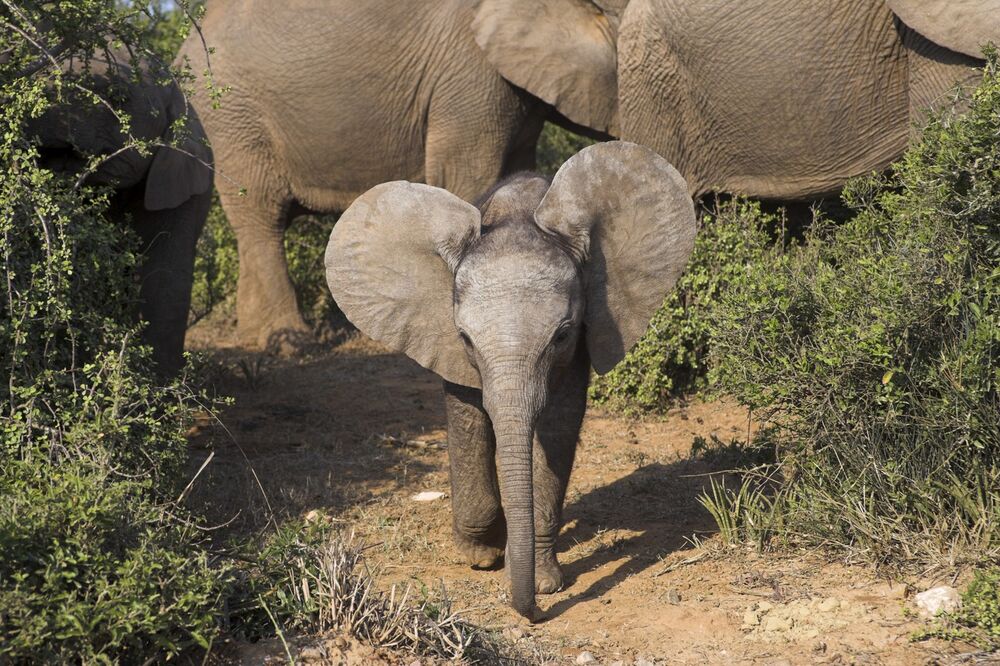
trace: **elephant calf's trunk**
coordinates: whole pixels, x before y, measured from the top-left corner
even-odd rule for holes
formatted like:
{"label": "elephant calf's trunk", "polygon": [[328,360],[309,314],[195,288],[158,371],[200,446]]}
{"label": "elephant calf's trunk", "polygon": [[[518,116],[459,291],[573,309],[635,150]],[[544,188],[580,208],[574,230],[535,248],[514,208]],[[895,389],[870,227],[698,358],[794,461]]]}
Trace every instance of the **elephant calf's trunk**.
{"label": "elephant calf's trunk", "polygon": [[507,525],[507,549],[506,562],[510,575],[513,607],[518,613],[532,621],[538,620],[539,612],[535,604],[535,544],[532,473],[532,449],[533,433],[525,418],[517,418],[514,423],[494,422],[498,446],[499,468],[501,484],[501,498]]}

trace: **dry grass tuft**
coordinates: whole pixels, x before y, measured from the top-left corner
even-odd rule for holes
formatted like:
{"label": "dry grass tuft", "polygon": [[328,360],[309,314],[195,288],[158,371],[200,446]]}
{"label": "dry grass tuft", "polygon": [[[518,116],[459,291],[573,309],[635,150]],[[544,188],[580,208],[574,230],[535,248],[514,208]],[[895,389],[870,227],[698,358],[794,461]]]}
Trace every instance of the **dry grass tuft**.
{"label": "dry grass tuft", "polygon": [[435,595],[421,594],[422,598],[416,604],[410,586],[401,589],[394,585],[388,593],[378,590],[377,577],[364,561],[364,548],[353,537],[334,534],[310,552],[296,560],[297,571],[290,571],[288,590],[302,607],[315,609],[315,630],[322,632],[332,630],[346,632],[375,647],[412,652],[426,656],[484,664],[537,664],[537,655],[518,655],[515,649],[483,629],[469,623],[454,612],[442,586]]}

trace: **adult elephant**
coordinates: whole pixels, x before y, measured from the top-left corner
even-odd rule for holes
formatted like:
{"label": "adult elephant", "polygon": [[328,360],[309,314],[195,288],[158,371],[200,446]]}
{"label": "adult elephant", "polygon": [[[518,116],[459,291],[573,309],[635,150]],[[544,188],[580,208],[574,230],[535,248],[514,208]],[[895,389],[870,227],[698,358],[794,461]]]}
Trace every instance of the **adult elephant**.
{"label": "adult elephant", "polygon": [[[212,142],[220,175],[217,184],[221,200],[237,239],[240,265],[237,299],[238,334],[243,343],[258,346],[284,345],[307,332],[288,273],[282,235],[292,216],[304,212],[341,212],[370,187],[385,181],[404,179],[442,187],[471,201],[505,173],[533,167],[535,144],[547,107],[509,84],[491,67],[471,37],[472,6],[464,0],[425,0],[420,2],[321,0],[280,3],[269,0],[212,0],[198,34],[193,34],[180,50],[200,71],[210,65],[215,84],[230,88],[219,100],[205,91],[194,100]],[[206,64],[202,38],[215,51]]]}
{"label": "adult elephant", "polygon": [[976,81],[982,42],[1000,39],[1000,0],[757,0],[729,1],[633,0],[628,4],[603,0],[480,0],[473,25],[475,37],[492,64],[509,80],[554,105],[571,120],[653,148],[680,169],[695,196],[714,190],[783,199],[810,198],[836,191],[848,178],[885,167],[903,152],[915,121],[925,109],[945,100],[955,84]]}
{"label": "adult elephant", "polygon": [[[29,125],[28,131],[36,140],[43,165],[52,170],[78,175],[91,184],[112,186],[115,191],[109,210],[110,217],[132,226],[141,239],[143,255],[139,270],[140,288],[139,316],[147,323],[142,340],[152,347],[154,360],[161,374],[171,376],[181,368],[190,302],[196,244],[210,207],[212,184],[212,154],[197,115],[188,105],[181,89],[165,73],[143,62],[135,72],[126,53],[119,52],[94,57],[85,62],[73,60],[64,67],[70,77],[88,75],[80,80],[110,103],[97,102],[73,86],[63,86],[68,97]],[[125,149],[134,139],[150,143],[150,150]],[[92,156],[104,158],[92,171],[83,171]],[[127,134],[121,119],[130,118]]]}

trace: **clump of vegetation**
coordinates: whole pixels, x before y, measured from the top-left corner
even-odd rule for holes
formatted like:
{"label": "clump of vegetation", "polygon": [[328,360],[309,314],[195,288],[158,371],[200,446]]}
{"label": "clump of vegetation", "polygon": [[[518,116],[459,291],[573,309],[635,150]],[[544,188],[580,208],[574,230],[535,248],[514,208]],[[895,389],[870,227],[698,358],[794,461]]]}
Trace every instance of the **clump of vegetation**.
{"label": "clump of vegetation", "polygon": [[997,54],[990,50],[981,87],[970,97],[967,113],[944,112],[932,116],[921,136],[887,174],[852,181],[843,195],[856,214],[838,226],[818,219],[797,250],[747,265],[744,279],[731,285],[713,312],[712,357],[721,387],[781,429],[783,482],[779,498],[788,536],[814,544],[842,548],[869,562],[895,565],[990,561],[1000,555],[1000,166],[1000,83]]}
{"label": "clump of vegetation", "polygon": [[349,633],[368,645],[452,660],[469,660],[475,663],[523,663],[512,647],[462,619],[454,613],[443,589],[433,593],[423,588],[420,599],[412,598],[410,587],[383,592],[377,588],[375,575],[368,569],[363,556],[364,548],[350,536],[334,531],[321,519],[308,524],[291,522],[278,529],[250,559],[255,564],[245,570],[231,600],[231,627],[234,633],[252,639],[273,635],[276,628],[282,633],[300,631],[320,632],[333,631]]}
{"label": "clump of vegetation", "polygon": [[[132,320],[137,301],[138,238],[105,217],[110,192],[77,184],[75,175],[56,174],[43,168],[25,125],[61,100],[63,87],[81,91],[89,85],[85,76],[70,78],[48,59],[55,53],[64,58],[108,49],[113,35],[149,58],[166,57],[151,38],[157,15],[146,3],[125,4],[96,1],[22,6],[0,12],[9,29],[0,32],[0,98],[0,202],[0,253],[0,363],[6,379],[0,385],[0,494],[0,661],[30,663],[138,661],[170,657],[192,647],[207,647],[214,634],[224,568],[214,567],[204,539],[180,504],[186,445],[183,433],[201,398],[182,378],[164,385],[155,379],[149,351],[138,345],[140,326]],[[114,103],[94,95],[94,103]]]}
{"label": "clump of vegetation", "polygon": [[651,320],[648,331],[615,369],[593,382],[589,395],[596,401],[625,412],[664,412],[676,398],[705,388],[709,381],[709,354],[713,337],[712,312],[725,292],[753,279],[756,268],[769,265],[781,256],[785,242],[784,218],[762,211],[759,204],[742,199],[719,203],[714,212],[702,215],[694,250],[685,273]]}

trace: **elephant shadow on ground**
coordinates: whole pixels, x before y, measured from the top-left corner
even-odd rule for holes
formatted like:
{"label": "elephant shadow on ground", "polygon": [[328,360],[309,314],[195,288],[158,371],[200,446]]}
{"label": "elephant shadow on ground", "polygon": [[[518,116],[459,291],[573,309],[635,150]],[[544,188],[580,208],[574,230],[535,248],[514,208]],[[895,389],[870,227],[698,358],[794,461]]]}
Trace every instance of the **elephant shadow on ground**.
{"label": "elephant shadow on ground", "polygon": [[[686,458],[670,463],[654,463],[642,466],[631,473],[608,484],[600,485],[575,497],[569,496],[564,513],[566,525],[559,538],[565,589],[571,594],[552,605],[548,612],[549,617],[556,617],[578,603],[601,596],[628,578],[656,565],[669,555],[690,545],[695,537],[707,536],[718,532],[717,526],[706,509],[700,505],[697,499],[708,485],[712,474],[731,467],[711,464],[699,458]],[[582,546],[584,555],[571,560],[565,552]],[[594,571],[598,576],[579,591],[575,588]],[[598,544],[587,553],[586,547],[592,543]]]}
{"label": "elephant shadow on ground", "polygon": [[402,356],[386,353],[358,337],[316,357],[290,358],[240,350],[214,351],[215,365],[219,370],[213,384],[217,393],[235,398],[233,403],[222,408],[217,418],[207,418],[190,433],[192,475],[209,459],[191,493],[189,502],[212,523],[225,524],[232,531],[245,533],[318,509],[337,520],[343,513],[372,499],[374,493],[400,487],[438,469],[428,456],[414,454],[411,444],[424,445],[424,438],[440,448],[445,420],[439,379]]}

